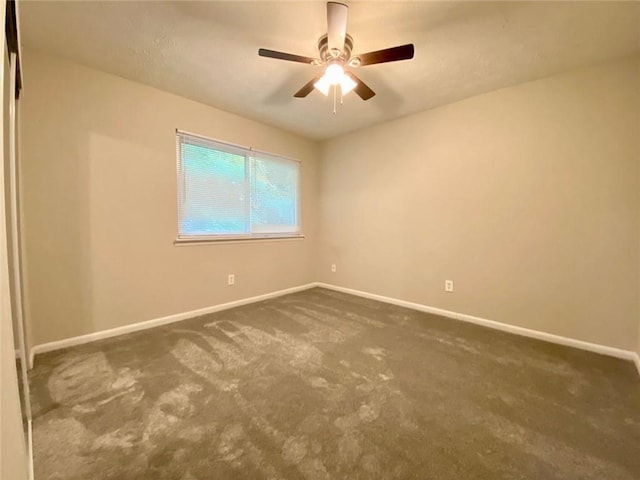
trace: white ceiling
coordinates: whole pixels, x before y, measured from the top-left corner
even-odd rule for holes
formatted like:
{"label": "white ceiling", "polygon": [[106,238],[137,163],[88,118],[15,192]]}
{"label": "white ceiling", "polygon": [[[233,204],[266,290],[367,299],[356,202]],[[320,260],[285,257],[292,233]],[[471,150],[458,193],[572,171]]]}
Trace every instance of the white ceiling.
{"label": "white ceiling", "polygon": [[326,7],[324,2],[123,2],[99,1],[77,2],[47,2],[21,1],[20,10],[22,44],[69,58],[85,65],[149,85],[315,139],[325,139],[360,128],[490,91],[577,67],[640,52],[640,2],[349,2],[348,32],[354,39],[354,54],[414,42],[416,51],[414,60],[359,68],[356,74],[378,94],[366,103],[353,93],[346,96],[335,117],[332,113],[332,100],[315,91],[305,99],[295,99],[292,95],[318,72],[318,67],[258,57],[259,47],[317,57],[317,39],[326,32]]}

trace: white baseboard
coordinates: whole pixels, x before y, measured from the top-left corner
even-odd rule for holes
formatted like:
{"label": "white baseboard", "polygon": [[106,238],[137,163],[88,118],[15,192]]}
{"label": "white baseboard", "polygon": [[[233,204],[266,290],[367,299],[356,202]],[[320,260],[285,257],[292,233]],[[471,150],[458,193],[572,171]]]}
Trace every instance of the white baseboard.
{"label": "white baseboard", "polygon": [[324,283],[317,283],[317,286],[362,297],[421,311],[475,324],[494,329],[518,335],[576,348],[636,362],[640,374],[640,357],[634,352],[579,340],[535,330],[529,329],[469,315],[384,296]]}
{"label": "white baseboard", "polygon": [[147,329],[176,322],[187,319],[252,303],[301,291],[315,287],[317,283],[310,283],[304,285],[281,290],[212,306],[167,316],[126,325],[110,329],[33,346],[30,351],[29,360],[29,368],[33,368],[35,356],[39,354],[88,343],[99,340]]}
{"label": "white baseboard", "polygon": [[140,322],[89,334],[33,346],[30,351],[29,360],[30,368],[33,367],[35,355],[125,334],[147,329],[236,307],[309,289],[315,287],[320,287],[375,300],[445,317],[467,322],[510,333],[606,355],[635,362],[640,375],[640,356],[634,352],[525,328],[499,322],[465,314],[371,293],[320,282],[315,282],[299,286],[277,291],[213,306]]}

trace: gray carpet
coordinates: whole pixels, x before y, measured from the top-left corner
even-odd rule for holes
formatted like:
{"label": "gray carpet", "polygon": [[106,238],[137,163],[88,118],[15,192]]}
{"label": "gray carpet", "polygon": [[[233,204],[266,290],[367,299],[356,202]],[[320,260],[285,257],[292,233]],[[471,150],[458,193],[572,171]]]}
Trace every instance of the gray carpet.
{"label": "gray carpet", "polygon": [[36,480],[355,479],[431,479],[435,480],[562,479],[631,480],[640,479],[640,381],[632,363],[549,344],[319,288],[133,334],[39,356],[31,375],[34,427]]}

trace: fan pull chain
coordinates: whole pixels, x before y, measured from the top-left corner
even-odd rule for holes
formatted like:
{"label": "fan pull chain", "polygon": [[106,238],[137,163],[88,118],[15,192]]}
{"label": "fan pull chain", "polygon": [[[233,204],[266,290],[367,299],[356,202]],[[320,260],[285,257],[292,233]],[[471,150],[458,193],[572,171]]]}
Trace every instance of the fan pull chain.
{"label": "fan pull chain", "polygon": [[336,112],[336,104],[337,90],[337,86],[334,86],[333,105],[333,113],[335,116]]}

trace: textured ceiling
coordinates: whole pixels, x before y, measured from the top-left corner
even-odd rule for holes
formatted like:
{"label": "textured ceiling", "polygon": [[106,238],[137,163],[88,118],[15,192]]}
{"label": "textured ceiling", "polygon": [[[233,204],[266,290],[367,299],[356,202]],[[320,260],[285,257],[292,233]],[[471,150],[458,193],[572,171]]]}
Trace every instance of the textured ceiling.
{"label": "textured ceiling", "polygon": [[413,60],[359,68],[356,74],[378,94],[366,103],[352,93],[346,96],[336,116],[332,114],[332,100],[315,91],[303,100],[291,96],[319,71],[317,67],[258,57],[257,50],[261,47],[315,57],[318,38],[326,32],[326,7],[324,2],[48,2],[20,1],[22,44],[56,54],[80,63],[316,139],[325,139],[353,130],[507,86],[640,51],[640,2],[349,2],[348,32],[354,39],[354,54],[414,42],[417,52]]}

